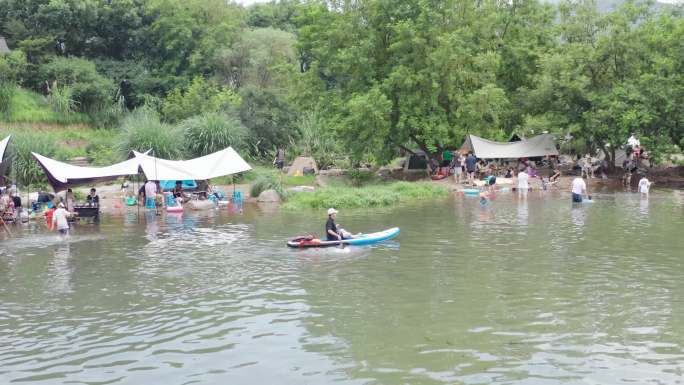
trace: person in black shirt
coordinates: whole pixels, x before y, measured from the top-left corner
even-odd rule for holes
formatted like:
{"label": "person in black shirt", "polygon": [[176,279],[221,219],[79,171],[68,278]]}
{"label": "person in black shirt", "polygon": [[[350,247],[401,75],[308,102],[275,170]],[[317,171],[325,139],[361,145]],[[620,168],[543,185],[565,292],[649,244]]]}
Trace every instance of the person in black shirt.
{"label": "person in black shirt", "polygon": [[11,192],[10,196],[13,202],[15,209],[18,210],[22,207],[22,202],[20,197],[19,196],[12,193]]}
{"label": "person in black shirt", "polygon": [[335,224],[336,214],[339,212],[333,208],[328,209],[328,218],[326,224],[326,230],[327,240],[332,241],[338,240],[342,240],[343,238],[341,233],[338,229],[336,223]]}
{"label": "person in black shirt", "polygon": [[89,205],[95,207],[99,206],[99,197],[96,192],[96,188],[91,188],[90,193],[87,197],[86,199]]}

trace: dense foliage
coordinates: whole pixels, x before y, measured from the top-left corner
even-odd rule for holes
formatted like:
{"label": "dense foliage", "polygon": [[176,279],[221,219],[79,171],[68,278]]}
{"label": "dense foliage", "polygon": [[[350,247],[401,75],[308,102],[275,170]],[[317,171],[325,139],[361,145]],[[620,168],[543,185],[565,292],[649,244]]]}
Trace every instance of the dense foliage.
{"label": "dense foliage", "polygon": [[[530,135],[548,131],[570,140],[578,151],[602,150],[611,158],[633,132],[655,153],[677,151],[684,143],[684,19],[681,7],[631,0],[607,11],[591,0],[562,0],[556,3],[538,0],[436,0],[357,0],[285,0],[246,7],[222,0],[0,0],[0,32],[14,53],[0,56],[0,119],[6,121],[34,121],[36,115],[23,111],[26,88],[41,94],[53,114],[43,114],[48,123],[89,122],[92,126],[116,130],[121,146],[138,149],[153,145],[157,154],[175,157],[205,153],[228,143],[255,157],[270,158],[278,145],[314,157],[325,167],[342,161],[386,163],[404,149],[420,148],[432,153],[459,146],[467,133],[505,141],[511,134]],[[130,112],[145,107],[144,113]]]}

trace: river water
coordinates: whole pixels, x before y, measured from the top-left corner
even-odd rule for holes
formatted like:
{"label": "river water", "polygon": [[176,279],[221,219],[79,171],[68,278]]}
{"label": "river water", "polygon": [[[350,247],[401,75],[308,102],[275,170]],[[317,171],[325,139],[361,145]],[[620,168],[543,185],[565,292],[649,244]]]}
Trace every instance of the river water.
{"label": "river water", "polygon": [[643,200],[635,193],[596,194],[594,203],[573,206],[567,193],[530,193],[526,199],[502,192],[485,206],[472,198],[453,196],[441,202],[419,203],[389,209],[343,210],[337,220],[347,229],[364,232],[400,225],[402,232],[394,241],[372,247],[307,251],[286,249],[284,239],[314,230],[321,235],[325,219],[323,211],[291,212],[270,207],[248,208],[241,214],[224,210],[179,217],[129,214],[107,217],[99,226],[80,225],[67,244],[37,225],[15,230],[14,238],[0,241],[0,383],[61,384],[382,384],[672,384],[684,381],[684,191],[662,190]]}

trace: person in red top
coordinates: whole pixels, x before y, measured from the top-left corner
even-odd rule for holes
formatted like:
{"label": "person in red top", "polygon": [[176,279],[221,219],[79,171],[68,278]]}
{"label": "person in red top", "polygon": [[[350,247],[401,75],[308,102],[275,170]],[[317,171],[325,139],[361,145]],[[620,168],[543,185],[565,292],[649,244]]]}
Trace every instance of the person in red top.
{"label": "person in red top", "polygon": [[45,214],[44,214],[46,218],[48,228],[51,232],[53,229],[53,215],[55,211],[55,207],[53,206],[51,207],[45,211]]}

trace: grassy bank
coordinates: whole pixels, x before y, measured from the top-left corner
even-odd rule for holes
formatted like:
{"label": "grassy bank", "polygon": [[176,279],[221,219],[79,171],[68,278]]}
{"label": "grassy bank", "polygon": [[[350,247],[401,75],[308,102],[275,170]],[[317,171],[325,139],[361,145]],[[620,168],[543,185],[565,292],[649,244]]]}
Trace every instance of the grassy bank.
{"label": "grassy bank", "polygon": [[353,208],[382,207],[419,200],[442,198],[448,196],[448,190],[443,186],[427,182],[397,182],[385,184],[375,184],[357,188],[349,187],[330,187],[320,188],[312,193],[297,193],[289,195],[284,207],[288,209],[319,208]]}
{"label": "grassy bank", "polygon": [[76,112],[61,113],[54,110],[43,96],[34,92],[17,87],[12,94],[10,103],[11,107],[7,113],[0,112],[0,122],[13,123],[31,123],[54,124],[85,124],[89,123],[89,119],[87,115]]}

